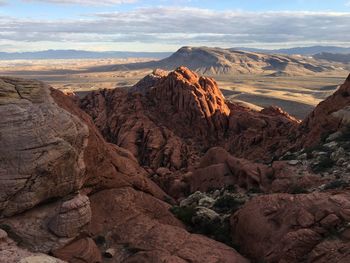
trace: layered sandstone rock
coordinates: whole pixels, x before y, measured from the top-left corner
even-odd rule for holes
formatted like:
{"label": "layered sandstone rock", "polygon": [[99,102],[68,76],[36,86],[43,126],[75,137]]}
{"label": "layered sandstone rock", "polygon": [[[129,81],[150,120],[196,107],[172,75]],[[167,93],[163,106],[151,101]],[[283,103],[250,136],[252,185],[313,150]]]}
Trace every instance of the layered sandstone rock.
{"label": "layered sandstone rock", "polygon": [[281,194],[269,195],[257,197],[250,201],[240,210],[231,217],[232,232],[232,236],[236,243],[241,248],[241,252],[245,253],[255,260],[262,260],[266,262],[348,262],[350,259],[349,221],[350,197],[349,193],[316,193],[304,195],[295,195]]}
{"label": "layered sandstone rock", "polygon": [[101,253],[95,243],[91,238],[82,238],[71,243],[62,248],[53,251],[53,255],[66,261],[72,263],[91,263],[89,262],[97,263],[101,263],[102,261]]}
{"label": "layered sandstone rock", "polygon": [[49,88],[40,82],[34,81],[0,78],[0,106],[1,118],[0,129],[1,133],[0,166],[0,215],[9,216],[31,208],[41,202],[53,197],[62,197],[82,187],[85,179],[85,165],[83,158],[88,139],[89,132],[87,126],[76,117],[64,110],[56,106],[50,94]]}
{"label": "layered sandstone rock", "polygon": [[63,237],[75,237],[81,230],[85,226],[90,223],[91,219],[91,211],[89,198],[86,196],[78,195],[70,200],[63,202],[59,210],[58,214],[53,217],[49,223],[49,228],[56,236]]}

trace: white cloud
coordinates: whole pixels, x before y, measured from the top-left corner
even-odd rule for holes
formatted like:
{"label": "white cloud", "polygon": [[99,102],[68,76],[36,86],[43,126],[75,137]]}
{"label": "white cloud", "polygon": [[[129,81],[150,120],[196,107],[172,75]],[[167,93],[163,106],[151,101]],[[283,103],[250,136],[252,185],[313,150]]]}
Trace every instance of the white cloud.
{"label": "white cloud", "polygon": [[13,46],[15,42],[22,47],[24,42],[37,44],[51,42],[50,46],[62,46],[62,42],[69,46],[86,46],[99,45],[114,49],[120,49],[120,47],[141,48],[145,49],[155,47],[172,48],[184,45],[211,45],[232,47],[243,45],[248,46],[278,45],[333,44],[342,43],[350,46],[350,13],[310,12],[252,12],[230,11],[219,11],[191,8],[160,8],[141,8],[134,10],[122,12],[93,14],[82,19],[60,20],[41,20],[0,17],[0,40],[5,41],[11,41]]}
{"label": "white cloud", "polygon": [[24,0],[22,1],[29,2],[39,2],[57,4],[67,4],[86,5],[111,5],[120,4],[133,3],[137,1],[137,0],[92,0]]}

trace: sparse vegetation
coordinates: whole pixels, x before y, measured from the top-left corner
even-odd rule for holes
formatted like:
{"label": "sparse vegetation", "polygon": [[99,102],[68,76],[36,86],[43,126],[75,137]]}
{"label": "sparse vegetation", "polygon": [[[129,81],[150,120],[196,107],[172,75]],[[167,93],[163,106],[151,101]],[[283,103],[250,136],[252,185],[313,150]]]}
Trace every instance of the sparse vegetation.
{"label": "sparse vegetation", "polygon": [[170,207],[170,211],[180,220],[188,226],[192,226],[192,218],[195,214],[195,208],[193,207],[181,207],[175,206],[171,208]]}
{"label": "sparse vegetation", "polygon": [[244,203],[244,201],[233,196],[229,195],[225,195],[217,199],[215,203],[214,204],[214,209],[219,212],[225,212],[223,213],[232,212],[238,210]]}
{"label": "sparse vegetation", "polygon": [[336,180],[329,183],[324,187],[325,190],[334,189],[344,188],[349,186],[349,183],[343,180],[339,179],[340,180]]}
{"label": "sparse vegetation", "polygon": [[329,148],[328,148],[321,144],[317,145],[316,145],[305,149],[304,151],[307,155],[307,159],[309,159],[313,158],[313,152],[324,152],[328,153],[329,152]]}
{"label": "sparse vegetation", "polygon": [[[232,242],[230,234],[230,225],[228,217],[223,221],[218,218],[215,220],[208,220],[202,219],[201,221],[193,222],[193,218],[195,215],[195,208],[191,207],[172,207],[171,212],[187,226],[189,227],[189,231],[194,233],[201,234],[208,236],[218,241],[226,244],[232,246]],[[224,201],[219,201],[222,202]]]}
{"label": "sparse vegetation", "polygon": [[197,233],[201,234],[206,235],[218,241],[226,244],[230,246],[232,246],[232,240],[230,234],[231,233],[230,228],[230,223],[228,218],[222,222],[221,220],[202,222],[200,223],[202,224],[196,224],[194,227],[194,232]]}
{"label": "sparse vegetation", "polygon": [[318,162],[312,165],[311,167],[313,171],[313,172],[317,173],[324,172],[333,167],[335,163],[329,156],[320,156]]}
{"label": "sparse vegetation", "polygon": [[303,187],[299,185],[293,185],[290,190],[290,193],[293,194],[303,194],[308,192],[307,189],[306,189]]}

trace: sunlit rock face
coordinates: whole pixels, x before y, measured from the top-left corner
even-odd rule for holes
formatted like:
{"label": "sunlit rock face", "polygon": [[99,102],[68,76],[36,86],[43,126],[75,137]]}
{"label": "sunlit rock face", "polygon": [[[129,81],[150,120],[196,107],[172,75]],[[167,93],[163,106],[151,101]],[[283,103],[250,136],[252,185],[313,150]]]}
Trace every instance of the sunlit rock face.
{"label": "sunlit rock face", "polygon": [[85,164],[83,158],[89,132],[87,126],[76,117],[56,105],[50,94],[48,87],[42,83],[34,81],[0,78],[0,106],[1,118],[0,129],[1,133],[0,164],[0,214],[7,216],[22,212],[50,198],[61,197],[77,190],[84,184]]}

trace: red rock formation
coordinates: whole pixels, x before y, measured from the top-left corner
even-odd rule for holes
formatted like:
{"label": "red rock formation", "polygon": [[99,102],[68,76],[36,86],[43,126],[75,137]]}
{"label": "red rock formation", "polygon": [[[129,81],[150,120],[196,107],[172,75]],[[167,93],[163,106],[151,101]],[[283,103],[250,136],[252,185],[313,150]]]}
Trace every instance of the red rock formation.
{"label": "red rock formation", "polygon": [[233,249],[202,236],[189,234],[169,210],[169,205],[162,200],[172,201],[159,187],[147,178],[145,170],[141,168],[128,151],[111,144],[106,143],[88,115],[79,109],[71,98],[58,91],[51,89],[39,82],[2,78],[0,84],[0,108],[5,117],[2,121],[1,132],[7,131],[1,138],[4,147],[0,149],[0,195],[1,212],[0,225],[8,230],[10,235],[21,241],[22,245],[36,251],[53,254],[71,262],[100,262],[103,246],[97,247],[92,239],[101,237],[108,241],[107,245],[115,250],[124,262],[161,262],[168,261],[182,262],[187,260],[193,262],[202,262],[206,258],[210,262],[248,262]]}
{"label": "red rock formation", "polygon": [[209,150],[201,159],[198,167],[194,168],[192,173],[188,174],[182,179],[192,193],[196,191],[206,192],[212,189],[218,189],[229,186],[234,186],[246,190],[253,190],[267,193],[272,192],[293,192],[295,188],[306,189],[312,187],[316,187],[326,182],[326,180],[307,172],[305,168],[297,166],[291,166],[285,161],[278,161],[269,166],[264,164],[254,162],[244,159],[234,157],[222,148],[214,147]]}
{"label": "red rock formation", "polygon": [[244,158],[261,162],[262,161],[269,162],[282,154],[288,149],[296,129],[300,121],[296,120],[296,119],[277,107],[272,107],[264,109],[260,112],[248,109],[244,107],[229,103],[231,113],[229,121],[229,132],[225,144],[225,148],[229,150],[229,152],[238,157]]}
{"label": "red rock formation", "polygon": [[149,166],[155,170],[160,167],[167,167],[174,171],[194,165],[198,159],[208,148],[219,145],[223,146],[236,156],[257,159],[271,160],[276,153],[278,146],[288,142],[287,136],[290,130],[297,126],[298,121],[279,109],[267,109],[259,113],[237,105],[225,102],[224,98],[215,81],[209,78],[200,77],[183,66],[167,75],[163,72],[159,73],[155,72],[138,83],[129,93],[121,89],[93,92],[81,101],[81,107],[93,118],[94,122],[107,140],[131,151],[137,158],[142,166]]}
{"label": "red rock formation", "polygon": [[177,220],[176,221],[168,210],[170,206],[158,200],[155,200],[150,196],[141,192],[134,191],[133,189],[124,188],[122,189],[114,189],[102,191],[92,196],[91,200],[93,216],[90,232],[95,236],[102,236],[106,238],[101,245],[105,249],[113,248],[116,252],[114,258],[116,262],[199,262],[210,262],[245,263],[249,262],[235,252],[235,251],[224,245],[199,235],[190,234],[183,229]]}
{"label": "red rock formation", "polygon": [[300,195],[277,194],[257,197],[250,201],[240,210],[231,217],[232,231],[232,236],[236,244],[240,246],[242,252],[246,254],[253,259],[266,262],[349,262],[350,258],[350,247],[349,230],[347,225],[350,219],[350,197],[349,193],[312,193],[314,194]]}
{"label": "red rock formation", "polygon": [[[86,165],[86,181],[84,185],[90,191],[95,191],[102,188],[111,188],[131,186],[149,193],[159,198],[164,198],[165,196],[159,187],[145,177],[146,173],[129,155],[126,151],[121,149],[117,146],[106,143],[103,138],[94,125],[91,119],[87,114],[80,110],[72,100],[59,91],[52,89],[51,93],[56,103],[62,108],[81,119],[89,128],[89,134],[88,141],[84,155],[84,161]],[[101,176],[101,171],[103,171],[103,176]]]}
{"label": "red rock formation", "polygon": [[159,81],[151,88],[147,94],[149,100],[155,104],[155,108],[152,113],[156,116],[158,120],[164,123],[171,123],[175,124],[173,127],[175,133],[184,136],[189,135],[210,136],[214,132],[223,133],[227,127],[227,121],[230,111],[225,102],[225,100],[214,79],[204,77],[200,77],[195,73],[184,67],[180,67]]}
{"label": "red rock formation", "polygon": [[167,75],[157,72],[147,77],[134,87],[130,93],[120,90],[93,92],[81,101],[81,107],[92,116],[95,123],[107,140],[131,151],[143,166],[149,166],[153,168],[164,167],[179,169],[187,166],[193,162],[191,154],[193,150],[184,143],[184,139],[191,139],[203,136],[210,136],[217,133],[223,133],[227,126],[229,110],[224,101],[223,97],[214,80],[207,78],[199,77],[194,73],[185,68],[181,68]]}
{"label": "red rock formation", "polygon": [[319,144],[322,139],[335,132],[341,129],[343,126],[348,125],[349,119],[349,109],[344,112],[338,112],[343,110],[350,105],[350,74],[349,76],[343,85],[341,85],[335,93],[324,101],[322,101],[308,117],[304,120],[300,126],[299,131],[299,137],[297,143],[298,147],[304,147],[313,146]]}
{"label": "red rock formation", "polygon": [[74,241],[63,248],[55,250],[52,254],[56,257],[71,263],[91,263],[89,262],[97,263],[101,263],[102,261],[101,253],[95,243],[91,238],[83,238],[78,240]]}

